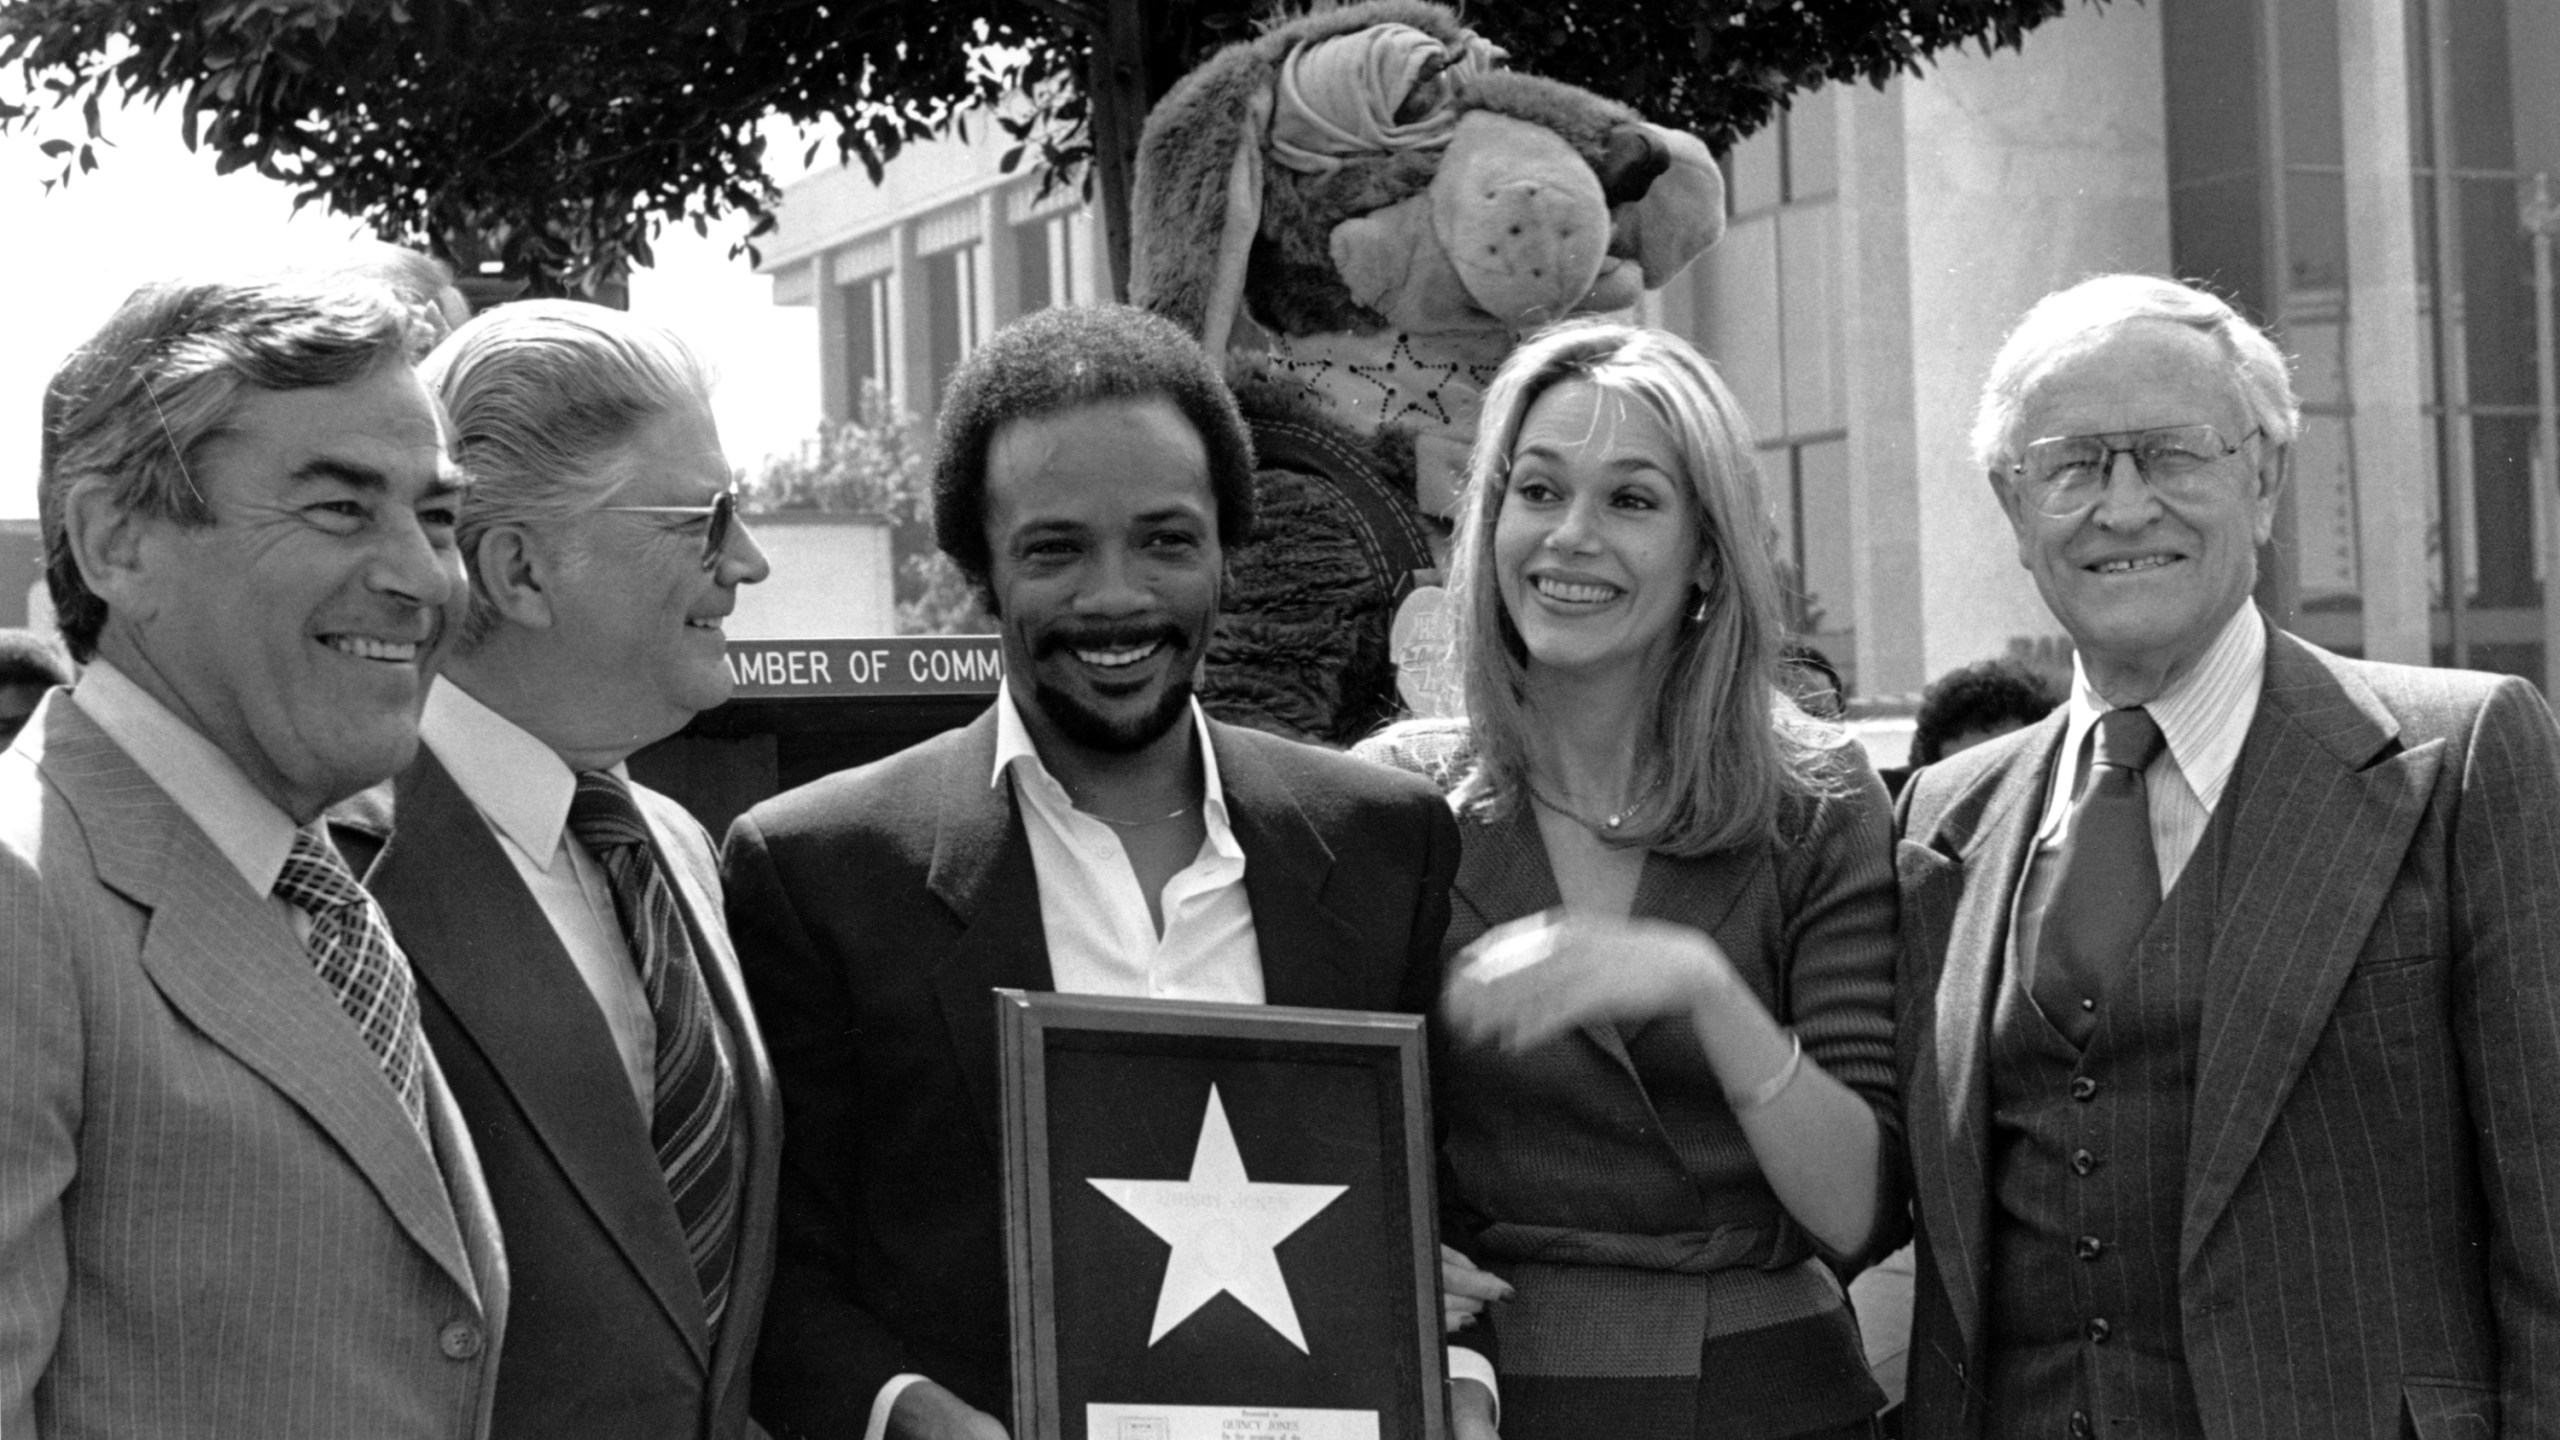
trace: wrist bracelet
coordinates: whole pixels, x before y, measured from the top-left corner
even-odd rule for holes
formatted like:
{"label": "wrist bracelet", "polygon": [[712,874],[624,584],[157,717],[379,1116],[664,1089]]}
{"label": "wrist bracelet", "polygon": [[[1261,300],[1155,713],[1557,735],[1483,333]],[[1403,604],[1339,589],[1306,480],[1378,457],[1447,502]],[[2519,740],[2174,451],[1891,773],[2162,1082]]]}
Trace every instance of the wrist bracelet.
{"label": "wrist bracelet", "polygon": [[1730,1107],[1738,1117],[1764,1107],[1773,1101],[1789,1087],[1799,1072],[1803,1059],[1803,1047],[1800,1037],[1790,1030],[1791,1052],[1789,1058],[1773,1076],[1746,1094],[1727,1096]]}

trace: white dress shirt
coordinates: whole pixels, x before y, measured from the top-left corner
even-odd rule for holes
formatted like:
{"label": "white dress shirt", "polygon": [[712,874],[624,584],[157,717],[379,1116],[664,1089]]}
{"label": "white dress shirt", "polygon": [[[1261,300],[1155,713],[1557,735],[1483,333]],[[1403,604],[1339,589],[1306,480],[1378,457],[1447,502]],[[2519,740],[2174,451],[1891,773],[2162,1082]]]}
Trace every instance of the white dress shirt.
{"label": "white dress shirt", "polygon": [[1205,839],[1191,863],[1168,880],[1159,896],[1164,927],[1160,936],[1117,829],[1079,808],[1042,762],[1007,687],[999,691],[995,759],[989,785],[1013,784],[1033,858],[1053,986],[1059,992],[1129,997],[1260,1003],[1264,998],[1263,979],[1245,876],[1245,857],[1231,829],[1217,759],[1196,699],[1189,709],[1203,762]]}
{"label": "white dress shirt", "polygon": [[312,922],[306,912],[272,893],[291,850],[297,827],[290,817],[254,787],[239,766],[216,745],[104,659],[92,659],[69,698],[102,729],[206,836],[260,899],[281,908],[292,920],[297,937],[307,942]]}
{"label": "white dress shirt", "polygon": [[421,736],[490,829],[546,918],[603,1015],[643,1118],[653,1110],[656,1035],[645,989],[615,910],[610,884],[600,865],[566,829],[577,777],[553,749],[447,680],[438,679],[431,688],[421,720]]}
{"label": "white dress shirt", "polygon": [[[2255,606],[2244,603],[2233,614],[2193,669],[2145,706],[2166,739],[2166,749],[2145,773],[2151,828],[2164,898],[2197,845],[2229,779],[2258,708],[2264,681],[2267,642],[2263,620]],[[2075,658],[2074,682],[2061,753],[2067,763],[2057,763],[2036,840],[2040,849],[2059,847],[2084,765],[2083,749],[2099,718],[2113,707],[2094,690],[2081,663]]]}

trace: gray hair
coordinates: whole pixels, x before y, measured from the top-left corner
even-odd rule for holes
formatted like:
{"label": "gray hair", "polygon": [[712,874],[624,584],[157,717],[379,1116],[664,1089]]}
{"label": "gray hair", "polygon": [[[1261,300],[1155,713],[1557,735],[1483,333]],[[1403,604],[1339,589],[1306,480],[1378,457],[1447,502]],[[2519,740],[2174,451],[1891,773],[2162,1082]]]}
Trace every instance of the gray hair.
{"label": "gray hair", "polygon": [[89,476],[107,480],[116,509],[202,527],[215,521],[210,499],[195,480],[206,446],[229,435],[246,392],[328,388],[360,381],[386,365],[406,363],[413,323],[400,299],[378,282],[351,273],[241,281],[164,281],[145,285],[130,294],[94,336],[66,356],[44,392],[38,495],[47,581],[64,643],[78,662],[93,659],[109,608],[84,582],[67,539],[65,506],[73,483]]}
{"label": "gray hair", "polygon": [[2299,408],[2285,357],[2267,334],[2218,297],[2192,285],[2146,274],[2112,274],[2095,277],[2045,296],[2028,311],[2000,348],[1985,383],[1971,437],[1974,461],[1982,470],[1998,472],[2014,462],[2027,438],[2018,434],[2027,392],[2068,354],[2123,324],[2155,319],[2186,326],[2214,338],[2231,364],[2233,378],[2253,423],[2274,447],[2290,445],[2299,431]]}
{"label": "gray hair", "polygon": [[483,644],[502,623],[479,573],[478,542],[494,528],[514,525],[540,534],[601,499],[606,459],[648,423],[689,405],[708,404],[709,372],[695,351],[669,329],[604,306],[568,300],[531,300],[500,306],[465,323],[430,354],[421,371],[445,407],[452,429],[451,452],[474,486],[456,536],[471,577],[470,601],[458,644],[466,652]]}

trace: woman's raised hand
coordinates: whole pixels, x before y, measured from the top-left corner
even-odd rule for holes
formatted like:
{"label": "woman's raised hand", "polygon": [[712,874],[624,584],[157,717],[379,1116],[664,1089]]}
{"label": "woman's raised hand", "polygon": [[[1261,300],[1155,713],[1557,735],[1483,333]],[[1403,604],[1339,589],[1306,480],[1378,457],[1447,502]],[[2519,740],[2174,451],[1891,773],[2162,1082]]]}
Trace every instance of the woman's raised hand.
{"label": "woman's raised hand", "polygon": [[1466,949],[1443,998],[1446,1016],[1462,1037],[1494,1041],[1514,1050],[1532,1047],[1577,1026],[1598,1021],[1694,1013],[1734,979],[1730,962],[1713,939],[1695,928],[1652,919],[1599,916],[1555,909],[1495,927]]}

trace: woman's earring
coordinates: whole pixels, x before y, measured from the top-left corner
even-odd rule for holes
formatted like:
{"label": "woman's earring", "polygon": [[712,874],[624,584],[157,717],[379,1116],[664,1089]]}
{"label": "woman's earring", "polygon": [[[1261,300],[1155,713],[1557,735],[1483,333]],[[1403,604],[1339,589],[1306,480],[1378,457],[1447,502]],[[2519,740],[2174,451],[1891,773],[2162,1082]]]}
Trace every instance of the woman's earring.
{"label": "woman's earring", "polygon": [[1702,624],[1708,617],[1711,596],[1703,585],[1694,585],[1693,589],[1697,597],[1695,602],[1686,613],[1686,620],[1693,624]]}

